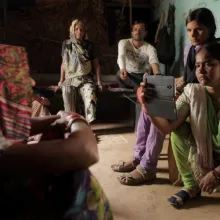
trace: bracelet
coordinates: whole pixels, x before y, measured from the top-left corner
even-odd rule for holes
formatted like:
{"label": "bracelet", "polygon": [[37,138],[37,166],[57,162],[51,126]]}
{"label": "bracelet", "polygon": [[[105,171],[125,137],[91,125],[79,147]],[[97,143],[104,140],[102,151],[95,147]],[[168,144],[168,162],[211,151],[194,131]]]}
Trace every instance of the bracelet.
{"label": "bracelet", "polygon": [[211,171],[213,172],[212,173],[219,182],[220,180],[220,174],[217,173],[215,169]]}
{"label": "bracelet", "polygon": [[40,99],[40,104],[42,104],[45,98],[44,97],[40,97],[41,101]]}
{"label": "bracelet", "polygon": [[67,115],[68,124],[67,125],[67,129],[70,129],[73,123],[78,120],[82,120],[86,123],[88,124],[87,120],[82,116],[76,113],[71,113],[68,117]]}

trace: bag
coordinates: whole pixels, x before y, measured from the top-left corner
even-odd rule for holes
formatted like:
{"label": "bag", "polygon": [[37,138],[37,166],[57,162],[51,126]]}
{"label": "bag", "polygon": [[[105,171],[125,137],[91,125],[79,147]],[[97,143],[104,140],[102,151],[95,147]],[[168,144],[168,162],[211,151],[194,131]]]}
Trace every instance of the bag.
{"label": "bag", "polygon": [[[166,65],[172,65],[175,59],[175,42],[173,37],[168,33],[168,29],[166,25],[159,30],[158,36],[158,40],[156,46],[158,58],[160,62]],[[171,34],[172,29],[172,27],[170,32]]]}
{"label": "bag", "polygon": [[169,7],[167,21],[167,25],[166,25],[161,28],[160,27],[160,26],[162,23],[163,18],[164,14],[162,15],[161,20],[159,26],[160,29],[159,30],[156,42],[156,47],[159,61],[164,64],[167,65],[172,65],[175,59],[175,33],[174,35],[175,27],[175,20],[174,16],[175,12],[175,6],[170,4]]}

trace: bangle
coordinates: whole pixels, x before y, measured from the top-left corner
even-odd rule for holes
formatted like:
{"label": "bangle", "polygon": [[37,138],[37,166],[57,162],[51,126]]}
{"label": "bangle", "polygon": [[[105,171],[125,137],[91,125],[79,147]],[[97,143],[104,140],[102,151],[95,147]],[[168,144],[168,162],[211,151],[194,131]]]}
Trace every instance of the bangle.
{"label": "bangle", "polygon": [[67,123],[67,128],[69,128],[70,129],[73,123],[78,120],[82,120],[88,124],[87,120],[82,116],[76,113],[71,113],[68,117],[67,115],[68,125]]}
{"label": "bangle", "polygon": [[40,97],[40,103],[42,104],[45,98],[44,97]]}
{"label": "bangle", "polygon": [[217,173],[215,169],[211,171],[213,172],[212,173],[219,182],[220,180],[220,174]]}

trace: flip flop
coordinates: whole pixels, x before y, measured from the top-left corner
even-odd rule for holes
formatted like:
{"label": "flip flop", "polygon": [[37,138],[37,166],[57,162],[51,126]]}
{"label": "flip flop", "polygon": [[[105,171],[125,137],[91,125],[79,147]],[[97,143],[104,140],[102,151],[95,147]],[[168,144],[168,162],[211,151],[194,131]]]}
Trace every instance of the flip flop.
{"label": "flip flop", "polygon": [[119,177],[118,178],[119,182],[124,185],[128,185],[135,186],[153,182],[156,178],[156,174],[154,173],[150,173],[148,172],[143,168],[139,165],[138,165],[135,170],[140,174],[140,178],[135,179],[137,178],[132,177],[131,173],[127,174],[128,175],[123,175]]}
{"label": "flip flop", "polygon": [[199,190],[193,194],[188,190],[184,188],[177,193],[172,196],[168,199],[169,203],[175,207],[179,208],[184,205],[187,201],[201,197],[201,190]]}
{"label": "flip flop", "polygon": [[133,161],[131,161],[131,165],[133,166],[129,167],[125,167],[126,162],[122,161],[118,161],[120,162],[117,164],[112,165],[111,167],[114,172],[130,172],[134,170],[139,163],[140,161],[136,159],[133,159]]}

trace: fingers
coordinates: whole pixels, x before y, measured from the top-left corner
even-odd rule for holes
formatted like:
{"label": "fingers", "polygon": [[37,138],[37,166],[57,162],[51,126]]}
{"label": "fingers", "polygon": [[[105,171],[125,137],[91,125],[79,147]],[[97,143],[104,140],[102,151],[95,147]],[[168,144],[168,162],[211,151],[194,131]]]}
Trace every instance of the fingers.
{"label": "fingers", "polygon": [[155,91],[154,90],[153,85],[147,83],[147,81],[146,81],[144,82],[143,82],[140,84],[142,88],[141,91],[141,98],[143,103],[145,104],[150,100],[148,99],[152,99],[154,95]]}
{"label": "fingers", "polygon": [[61,110],[57,113],[58,116],[59,114],[61,118],[64,117],[66,117],[68,114],[68,112]]}
{"label": "fingers", "polygon": [[215,188],[215,185],[211,184],[207,184],[201,183],[200,184],[199,186],[201,190],[210,194],[212,194]]}
{"label": "fingers", "polygon": [[209,188],[207,192],[210,194],[212,194],[214,190],[214,188],[210,188],[210,190]]}
{"label": "fingers", "polygon": [[124,80],[126,80],[128,78],[127,73],[126,71],[122,71],[120,74],[120,77]]}
{"label": "fingers", "polygon": [[127,75],[121,75],[121,77],[124,81],[125,80],[128,78]]}
{"label": "fingers", "polygon": [[205,189],[204,187],[202,191],[209,193],[207,194],[212,194],[213,192],[215,187],[206,187]]}
{"label": "fingers", "polygon": [[50,101],[46,98],[45,97],[42,104],[46,106],[49,106],[50,105]]}
{"label": "fingers", "polygon": [[201,181],[199,185],[199,187],[202,191],[204,185],[203,181]]}

